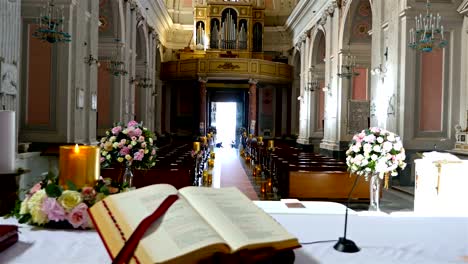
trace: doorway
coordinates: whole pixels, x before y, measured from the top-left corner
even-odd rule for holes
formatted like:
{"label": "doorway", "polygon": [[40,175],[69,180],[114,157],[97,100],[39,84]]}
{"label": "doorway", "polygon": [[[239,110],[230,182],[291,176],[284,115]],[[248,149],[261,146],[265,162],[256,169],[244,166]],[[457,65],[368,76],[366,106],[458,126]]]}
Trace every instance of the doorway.
{"label": "doorway", "polygon": [[216,138],[216,143],[222,143],[222,147],[235,146],[236,137],[237,117],[237,102],[213,102],[211,107],[212,111],[212,126],[216,128],[217,133]]}

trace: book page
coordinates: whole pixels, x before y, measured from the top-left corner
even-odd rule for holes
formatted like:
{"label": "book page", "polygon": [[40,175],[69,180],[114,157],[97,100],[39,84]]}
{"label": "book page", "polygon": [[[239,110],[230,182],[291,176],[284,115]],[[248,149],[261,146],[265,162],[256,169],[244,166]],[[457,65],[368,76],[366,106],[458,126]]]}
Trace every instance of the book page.
{"label": "book page", "polygon": [[[151,259],[153,263],[163,262],[186,254],[193,251],[202,249],[210,245],[219,244],[225,244],[224,240],[219,236],[187,202],[183,197],[179,195],[179,199],[172,205],[162,218],[155,223],[140,242],[137,252],[142,254],[144,259]],[[121,227],[126,239],[130,238],[131,233],[136,229],[141,220],[151,214],[163,201],[169,195],[178,193],[176,189],[169,185],[160,184],[146,187],[130,192],[112,196],[106,201],[109,207],[114,214],[116,221]],[[215,250],[221,250],[218,246]],[[141,252],[142,247],[145,251]]]}
{"label": "book page", "polygon": [[288,248],[298,246],[298,241],[270,216],[259,208],[242,193],[238,189],[233,187],[216,189],[212,188],[190,187],[185,187],[179,191],[189,202],[212,226],[225,240],[234,252],[246,247],[251,249],[269,244],[277,249]]}

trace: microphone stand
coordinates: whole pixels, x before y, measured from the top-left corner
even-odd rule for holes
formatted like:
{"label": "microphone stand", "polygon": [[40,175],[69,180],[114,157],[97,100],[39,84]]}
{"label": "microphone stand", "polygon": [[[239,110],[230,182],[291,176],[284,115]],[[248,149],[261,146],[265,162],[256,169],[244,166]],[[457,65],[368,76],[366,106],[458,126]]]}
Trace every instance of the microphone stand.
{"label": "microphone stand", "polygon": [[341,252],[348,253],[355,253],[360,251],[360,249],[355,243],[355,242],[346,238],[347,229],[348,213],[348,209],[351,198],[351,195],[354,190],[358,180],[359,176],[359,174],[357,174],[353,185],[349,193],[347,202],[346,206],[345,217],[344,231],[344,235],[343,237],[339,237],[338,242],[334,245],[334,249]]}

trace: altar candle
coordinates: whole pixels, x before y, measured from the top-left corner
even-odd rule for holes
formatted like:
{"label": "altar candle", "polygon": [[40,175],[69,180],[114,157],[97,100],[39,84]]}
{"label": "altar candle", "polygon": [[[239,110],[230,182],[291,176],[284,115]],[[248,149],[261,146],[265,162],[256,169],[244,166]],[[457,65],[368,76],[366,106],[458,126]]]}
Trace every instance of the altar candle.
{"label": "altar candle", "polygon": [[0,174],[13,173],[15,169],[16,153],[15,146],[16,141],[15,137],[16,133],[15,112],[13,111],[0,111],[0,124],[2,124],[2,131],[0,134],[0,149],[1,147],[0,156]]}
{"label": "altar candle", "polygon": [[274,148],[274,140],[268,140],[268,148]]}
{"label": "altar candle", "polygon": [[77,145],[73,146],[60,146],[59,165],[59,184],[64,187],[67,187],[67,182],[70,181],[75,184],[77,188],[81,188],[85,186],[93,186],[98,179],[100,174],[100,149],[96,146],[80,146]]}
{"label": "altar candle", "polygon": [[207,144],[207,137],[203,136],[204,137],[200,137],[201,140],[203,144]]}
{"label": "altar candle", "polygon": [[200,142],[193,142],[193,149],[195,152],[199,152],[200,150]]}
{"label": "altar candle", "polygon": [[263,142],[263,137],[259,136],[258,138],[258,142],[261,143]]}

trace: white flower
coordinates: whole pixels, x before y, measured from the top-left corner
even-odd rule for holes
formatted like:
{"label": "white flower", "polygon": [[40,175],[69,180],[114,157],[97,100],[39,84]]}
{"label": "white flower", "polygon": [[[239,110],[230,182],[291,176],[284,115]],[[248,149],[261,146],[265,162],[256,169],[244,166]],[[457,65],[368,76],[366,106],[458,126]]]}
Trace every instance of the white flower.
{"label": "white flower", "polygon": [[390,152],[392,150],[393,144],[391,142],[387,141],[385,142],[384,142],[382,147],[385,152]]}
{"label": "white flower", "polygon": [[110,135],[110,132],[108,131],[106,131],[106,135]]}
{"label": "white flower", "polygon": [[401,150],[403,147],[401,142],[396,142],[393,146],[393,148],[397,151],[401,151]]}
{"label": "white flower", "polygon": [[109,141],[111,142],[115,142],[116,138],[117,137],[113,136],[111,137],[110,137]]}
{"label": "white flower", "polygon": [[393,142],[395,141],[395,135],[393,133],[389,133],[388,137],[387,135],[387,140]]}
{"label": "white flower", "polygon": [[126,160],[130,160],[133,158],[131,156],[127,154],[125,157]]}
{"label": "white flower", "polygon": [[365,160],[362,160],[361,166],[363,167],[364,166],[368,165],[368,163],[369,163],[367,159],[363,159]]}
{"label": "white flower", "polygon": [[106,159],[110,160],[111,159],[111,155],[109,153],[106,157]]}
{"label": "white flower", "polygon": [[381,144],[384,140],[383,138],[379,136],[377,139],[377,142]]}
{"label": "white flower", "polygon": [[101,138],[100,142],[103,143],[105,143],[107,138],[106,137],[102,137],[104,138]]}
{"label": "white flower", "polygon": [[360,147],[356,145],[353,145],[352,150],[352,151],[358,153],[360,151]]}
{"label": "white flower", "polygon": [[131,141],[131,145],[134,146],[138,143],[135,141]]}
{"label": "white flower", "polygon": [[114,142],[113,144],[113,148],[118,148],[119,144],[118,142]]}
{"label": "white flower", "polygon": [[376,152],[381,152],[381,147],[379,145],[375,145],[373,148],[373,151]]}
{"label": "white flower", "polygon": [[378,159],[378,156],[375,154],[374,153],[371,157],[372,160],[374,161]]}
{"label": "white flower", "polygon": [[106,156],[108,152],[106,151],[101,151],[101,155],[105,157]]}
{"label": "white flower", "polygon": [[363,150],[364,148],[364,153],[368,153],[371,152],[372,148],[372,145],[368,143],[366,143],[365,145],[364,143]]}
{"label": "white flower", "polygon": [[122,132],[123,134],[127,134],[128,133],[128,129],[124,129]]}

